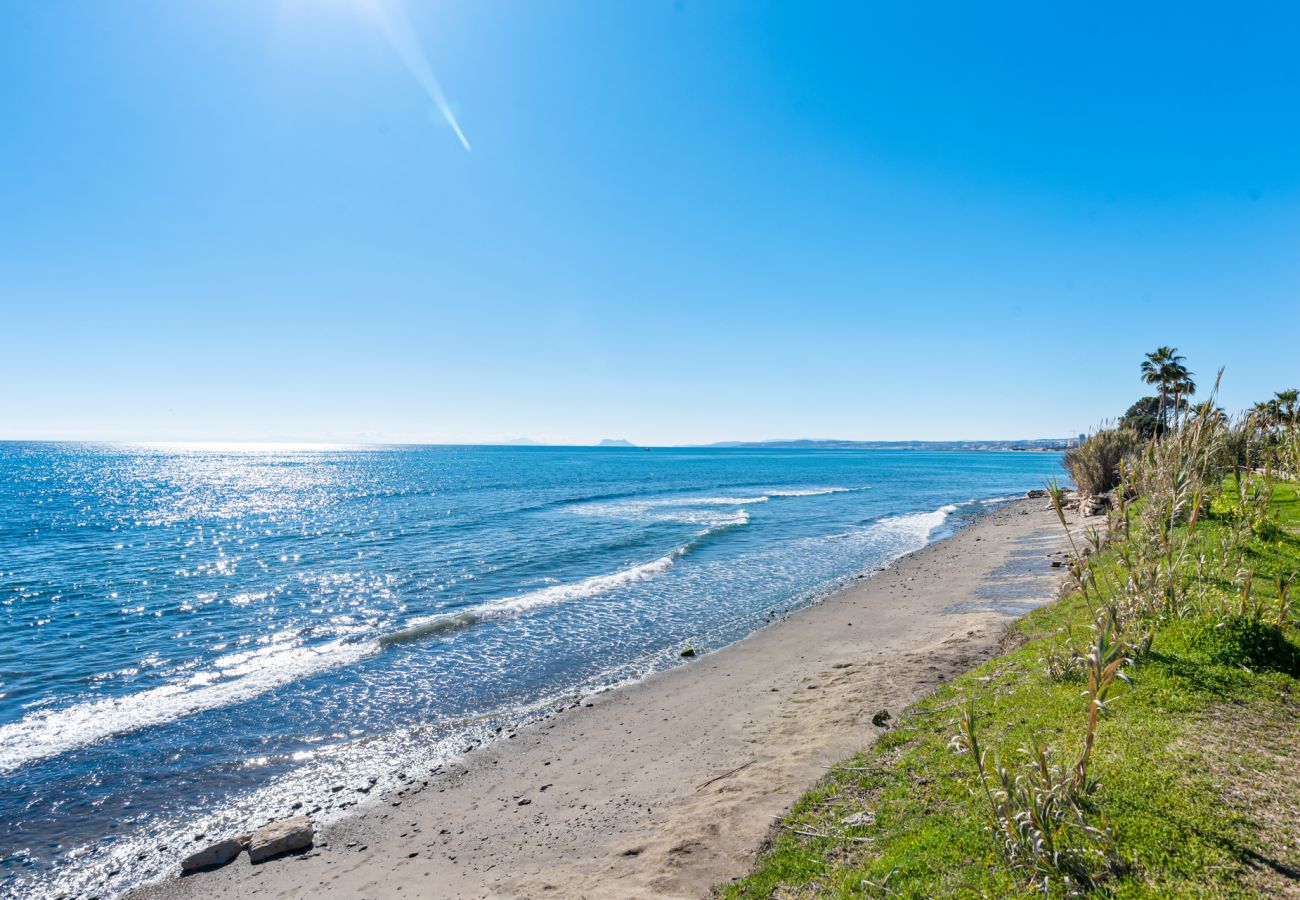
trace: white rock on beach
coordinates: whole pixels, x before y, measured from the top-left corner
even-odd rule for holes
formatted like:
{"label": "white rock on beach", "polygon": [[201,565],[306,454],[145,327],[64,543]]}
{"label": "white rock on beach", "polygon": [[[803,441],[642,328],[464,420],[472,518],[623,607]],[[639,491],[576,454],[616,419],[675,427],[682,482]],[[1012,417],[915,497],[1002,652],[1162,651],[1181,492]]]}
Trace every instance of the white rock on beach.
{"label": "white rock on beach", "polygon": [[226,839],[212,844],[182,860],[181,866],[183,872],[189,873],[225,865],[239,855],[243,847],[238,839]]}
{"label": "white rock on beach", "polygon": [[253,833],[248,849],[250,860],[255,863],[290,852],[308,847],[312,844],[314,837],[312,825],[306,816],[299,816],[266,825],[258,829]]}
{"label": "white rock on beach", "polygon": [[1080,511],[1087,516],[1094,516],[1099,515],[1105,511],[1106,505],[1104,498],[1098,497],[1088,497],[1080,499]]}

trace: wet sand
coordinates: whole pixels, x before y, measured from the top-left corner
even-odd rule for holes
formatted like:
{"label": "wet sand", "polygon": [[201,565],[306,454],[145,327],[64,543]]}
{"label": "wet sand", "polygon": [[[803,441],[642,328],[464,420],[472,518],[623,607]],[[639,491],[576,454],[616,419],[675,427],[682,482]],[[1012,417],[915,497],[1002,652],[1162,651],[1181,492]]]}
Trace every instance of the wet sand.
{"label": "wet sand", "polygon": [[628,687],[611,691],[463,757],[464,768],[437,776],[412,774],[403,789],[371,794],[353,816],[319,830],[310,852],[252,866],[245,854],[222,869],[144,887],[133,898],[256,898],[703,897],[715,886],[745,874],[773,821],[835,762],[884,733],[871,722],[877,710],[897,713],[942,682],[992,656],[1010,618],[1048,600],[1062,571],[1049,565],[1066,542],[1062,528],[1042,499],[1005,504],[946,540],[931,545],[734,644]]}

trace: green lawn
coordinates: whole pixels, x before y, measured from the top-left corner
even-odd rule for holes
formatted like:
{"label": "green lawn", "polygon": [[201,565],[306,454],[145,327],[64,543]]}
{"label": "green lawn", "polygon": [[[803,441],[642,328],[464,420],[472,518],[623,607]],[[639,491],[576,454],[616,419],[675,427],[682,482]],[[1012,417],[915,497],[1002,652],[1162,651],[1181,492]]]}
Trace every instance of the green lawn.
{"label": "green lawn", "polygon": [[[1103,889],[1119,897],[1300,895],[1300,652],[1294,611],[1283,631],[1235,622],[1226,628],[1198,619],[1163,623],[1147,657],[1129,671],[1133,684],[1120,687],[1100,730],[1091,770],[1101,787],[1090,799],[1089,821],[1109,826],[1127,871]],[[1067,624],[1086,632],[1090,618],[1080,597],[1073,595],[1036,611],[1013,626],[1008,643],[1018,647],[943,687],[913,708],[873,746],[836,766],[779,824],[751,876],[718,890],[723,897],[1031,896],[1027,875],[1011,871],[986,825],[971,758],[949,748],[963,705],[973,702],[982,741],[1006,761],[1023,759],[1017,749],[1041,740],[1064,766],[1078,753],[1087,706],[1079,677],[1049,678],[1043,660]],[[1274,574],[1300,572],[1300,488],[1282,483],[1273,497],[1269,515],[1278,526],[1249,546],[1247,564],[1256,570],[1255,589],[1276,608]],[[1226,524],[1213,514],[1198,533],[1206,541]],[[1205,580],[1227,581],[1225,572],[1205,570]]]}

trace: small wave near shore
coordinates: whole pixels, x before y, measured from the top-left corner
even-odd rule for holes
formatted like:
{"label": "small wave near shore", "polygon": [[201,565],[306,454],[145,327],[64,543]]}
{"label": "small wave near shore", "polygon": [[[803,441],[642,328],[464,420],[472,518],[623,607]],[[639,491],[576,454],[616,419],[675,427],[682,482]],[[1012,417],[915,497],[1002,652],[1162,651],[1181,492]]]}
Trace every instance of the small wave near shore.
{"label": "small wave near shore", "polygon": [[[694,539],[653,560],[571,583],[557,584],[458,610],[417,618],[384,633],[340,638],[319,645],[271,646],[239,655],[238,660],[177,682],[125,696],[77,704],[63,709],[37,712],[0,728],[0,773],[28,763],[64,753],[123,732],[159,725],[208,709],[248,701],[261,694],[332,669],[355,664],[388,648],[563,604],[600,596],[663,574],[694,550],[726,531],[749,524],[750,518],[744,506],[768,501],[772,497],[803,497],[845,492],[844,487],[801,490],[773,490],[757,496],[676,498],[644,502],[645,509],[741,506],[739,510],[712,514]],[[906,534],[912,540],[898,548],[897,556],[923,545],[961,508],[979,500],[946,505],[934,510],[884,518],[869,528]]]}

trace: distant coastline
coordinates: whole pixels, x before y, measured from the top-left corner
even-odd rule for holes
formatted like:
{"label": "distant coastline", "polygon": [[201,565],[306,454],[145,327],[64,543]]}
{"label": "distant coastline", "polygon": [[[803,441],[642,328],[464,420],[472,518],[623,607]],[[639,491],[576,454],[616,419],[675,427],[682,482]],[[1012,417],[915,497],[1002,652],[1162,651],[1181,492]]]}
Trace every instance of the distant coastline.
{"label": "distant coastline", "polygon": [[606,448],[664,449],[680,449],[863,450],[976,451],[1061,452],[1077,445],[1082,438],[1039,438],[1033,439],[928,441],[924,440],[864,441],[829,439],[800,439],[753,441],[728,441],[699,444],[640,445],[625,440],[605,439],[594,445],[549,444],[524,438],[517,438],[497,444],[489,444],[485,446],[540,447],[575,447],[592,446]]}
{"label": "distant coastline", "polygon": [[1063,451],[1078,444],[1078,438],[1041,438],[1037,439],[1005,440],[905,441],[864,441],[821,439],[774,440],[751,442],[720,442],[704,445],[711,448],[771,449],[921,450],[977,451],[982,450],[1005,451]]}

